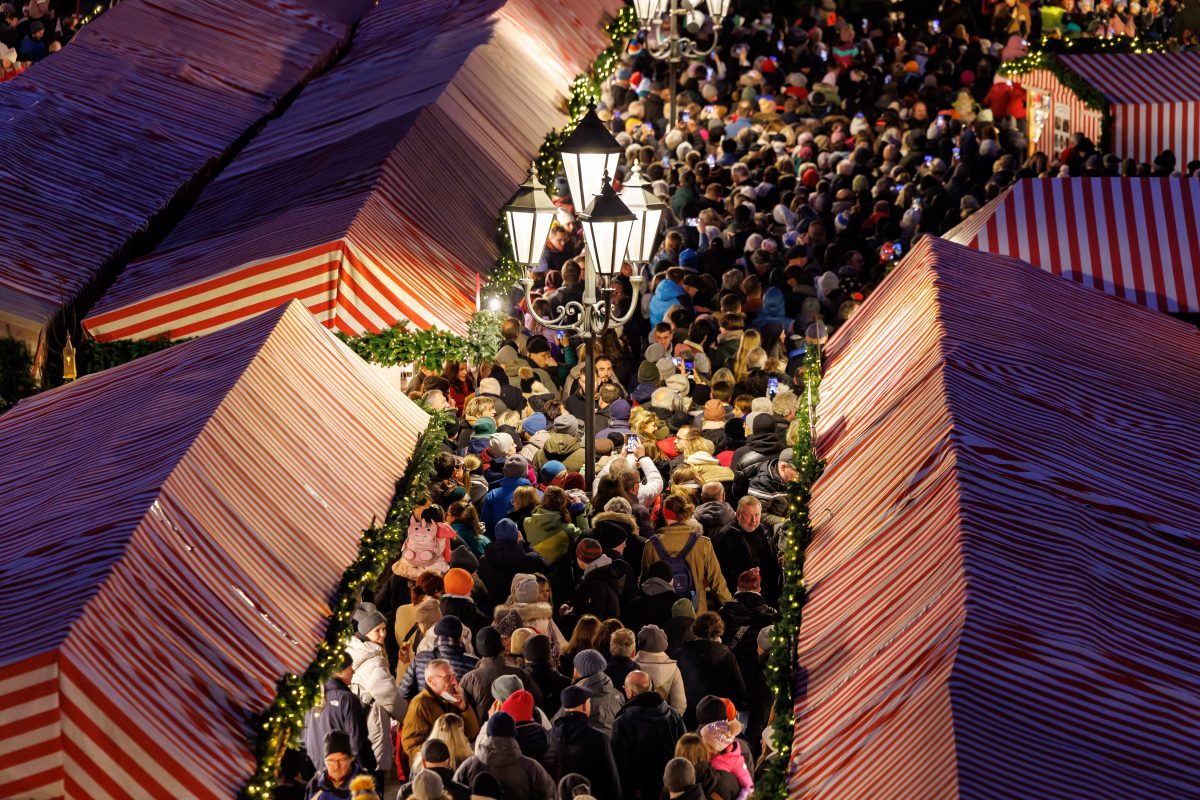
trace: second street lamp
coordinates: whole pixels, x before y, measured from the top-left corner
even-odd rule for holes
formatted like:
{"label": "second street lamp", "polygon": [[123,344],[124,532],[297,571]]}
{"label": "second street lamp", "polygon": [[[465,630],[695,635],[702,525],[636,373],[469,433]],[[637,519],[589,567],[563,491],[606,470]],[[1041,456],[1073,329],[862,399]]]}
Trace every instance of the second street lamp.
{"label": "second street lamp", "polygon": [[563,143],[560,152],[574,210],[578,213],[588,205],[593,195],[599,191],[604,173],[614,175],[624,150],[596,114],[593,104]]}

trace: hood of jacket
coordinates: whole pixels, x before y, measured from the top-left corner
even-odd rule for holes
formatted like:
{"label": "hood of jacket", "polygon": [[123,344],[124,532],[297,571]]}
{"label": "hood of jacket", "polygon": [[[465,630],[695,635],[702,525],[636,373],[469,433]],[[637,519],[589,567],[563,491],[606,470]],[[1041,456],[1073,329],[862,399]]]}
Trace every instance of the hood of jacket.
{"label": "hood of jacket", "polygon": [[613,561],[608,555],[602,555],[587,565],[583,572],[583,579],[591,575],[595,579],[608,579],[607,573],[614,573],[614,578],[619,578],[612,569]]}
{"label": "hood of jacket", "polygon": [[638,529],[637,519],[631,514],[627,514],[620,512],[603,511],[592,516],[590,520],[592,527],[601,522],[606,521],[616,522],[626,527],[630,535],[637,533]]}
{"label": "hood of jacket", "polygon": [[494,614],[498,619],[512,610],[516,610],[520,614],[522,621],[528,623],[552,619],[553,610],[550,604],[538,602],[532,603],[509,603],[496,606]]}
{"label": "hood of jacket", "polygon": [[665,699],[656,691],[647,691],[628,700],[618,713],[618,715],[635,715],[640,718],[645,719],[663,718],[667,716],[667,705]]}
{"label": "hood of jacket", "polygon": [[605,672],[601,671],[585,678],[580,679],[576,684],[586,689],[595,697],[614,690],[611,679]]}
{"label": "hood of jacket", "polygon": [[373,657],[382,657],[383,651],[381,646],[372,642],[359,639],[357,636],[351,636],[346,645],[346,651],[351,656],[353,667],[356,669],[364,662]]}
{"label": "hood of jacket", "polygon": [[736,512],[728,503],[721,501],[709,501],[698,506],[692,516],[707,528],[723,527],[736,521]]}
{"label": "hood of jacket", "polygon": [[515,737],[504,736],[491,738],[482,737],[476,748],[476,754],[486,767],[507,767],[516,763],[524,756]]}
{"label": "hood of jacket", "polygon": [[582,447],[581,443],[574,435],[565,433],[551,433],[542,449],[548,459],[561,461]]}
{"label": "hood of jacket", "polygon": [[562,530],[566,524],[562,519],[561,514],[556,510],[544,507],[539,507],[530,514],[525,523],[530,544],[534,544],[549,536]]}
{"label": "hood of jacket", "polygon": [[644,595],[653,597],[665,594],[676,594],[673,585],[669,582],[656,577],[646,579],[641,582],[641,590]]}

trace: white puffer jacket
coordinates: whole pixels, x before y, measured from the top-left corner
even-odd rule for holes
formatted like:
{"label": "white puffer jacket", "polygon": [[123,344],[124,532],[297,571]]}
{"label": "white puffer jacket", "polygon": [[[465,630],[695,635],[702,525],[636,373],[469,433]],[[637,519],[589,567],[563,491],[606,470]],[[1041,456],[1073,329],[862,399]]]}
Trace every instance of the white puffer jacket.
{"label": "white puffer jacket", "polygon": [[393,762],[393,749],[391,737],[391,720],[403,720],[408,704],[401,696],[395,681],[389,671],[382,648],[373,642],[361,640],[356,636],[348,640],[346,648],[351,657],[354,670],[351,687],[367,710],[368,735],[378,764],[384,769]]}

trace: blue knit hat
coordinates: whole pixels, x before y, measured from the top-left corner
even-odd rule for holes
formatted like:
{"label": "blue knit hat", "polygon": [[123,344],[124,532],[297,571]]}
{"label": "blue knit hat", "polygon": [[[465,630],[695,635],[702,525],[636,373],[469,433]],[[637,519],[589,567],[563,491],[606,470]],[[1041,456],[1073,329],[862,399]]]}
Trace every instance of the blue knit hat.
{"label": "blue knit hat", "polygon": [[544,463],[539,473],[540,479],[545,483],[550,483],[553,479],[568,468],[562,462],[555,460],[551,460]]}
{"label": "blue knit hat", "polygon": [[519,540],[518,528],[513,520],[506,517],[501,519],[496,523],[495,530],[495,537],[496,541],[510,541],[514,542]]}
{"label": "blue knit hat", "polygon": [[516,731],[515,723],[511,715],[504,711],[500,711],[491,716],[488,722],[487,729],[487,733],[490,738],[503,737],[515,737]]}
{"label": "blue knit hat", "polygon": [[545,416],[542,412],[537,412],[522,420],[522,428],[527,434],[531,435],[546,429],[547,425],[547,421]]}

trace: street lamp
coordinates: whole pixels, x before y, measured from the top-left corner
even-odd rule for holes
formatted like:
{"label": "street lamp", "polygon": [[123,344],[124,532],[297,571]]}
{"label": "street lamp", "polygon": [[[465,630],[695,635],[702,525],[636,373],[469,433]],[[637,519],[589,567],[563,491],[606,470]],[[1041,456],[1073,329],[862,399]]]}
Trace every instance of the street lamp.
{"label": "street lamp", "polygon": [[[640,274],[631,277],[632,291],[629,310],[619,317],[609,297],[612,291],[608,281],[618,273],[630,250],[634,229],[646,230],[648,209],[643,205],[640,212],[629,209],[612,187],[608,171],[602,170],[596,181],[600,190],[577,217],[582,224],[586,246],[583,295],[581,301],[569,301],[552,320],[543,318],[533,310],[532,293],[533,279],[527,276],[520,280],[531,318],[544,328],[569,332],[578,336],[586,344],[585,373],[585,483],[589,493],[595,484],[595,342],[612,325],[622,325],[630,320],[638,307],[638,296],[642,280]],[[536,207],[534,228],[548,230],[554,211],[547,208],[535,194],[545,195],[544,190],[533,185],[536,179],[526,182],[503,210],[511,230],[518,229],[519,215]],[[538,264],[545,245],[544,236],[539,243],[518,249],[514,241],[514,257],[529,270]],[[573,198],[584,197],[572,188]],[[567,159],[567,140],[563,153],[565,163]],[[659,212],[653,224],[662,219]],[[648,235],[653,240],[655,230]],[[576,152],[573,156],[588,155]]]}
{"label": "street lamp", "polygon": [[[720,29],[731,4],[731,0],[634,0],[634,7],[642,28],[646,32],[646,50],[655,60],[668,62],[670,81],[670,105],[669,128],[674,126],[677,118],[677,77],[678,65],[686,59],[706,58],[716,47]],[[706,5],[713,20],[713,39],[707,48],[701,48],[692,40],[682,34],[681,27],[693,35],[700,31],[704,23],[704,16],[699,10],[700,5]],[[665,25],[669,30],[664,40],[662,29]]]}
{"label": "street lamp", "polygon": [[589,105],[588,110],[571,133],[564,141],[560,151],[572,203],[577,212],[587,205],[591,196],[597,191],[604,173],[614,176],[624,150],[596,114],[595,105]]}
{"label": "street lamp", "polygon": [[642,178],[639,165],[635,162],[629,175],[622,183],[622,188],[619,196],[626,206],[637,218],[627,249],[627,260],[640,266],[646,264],[653,258],[658,230],[666,210],[666,204],[652,192]]}

